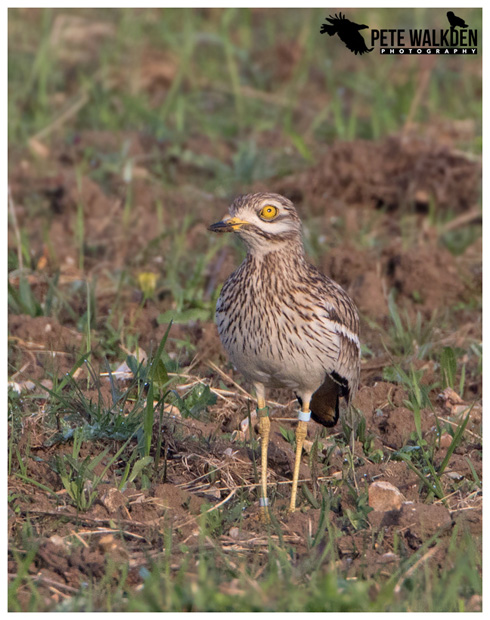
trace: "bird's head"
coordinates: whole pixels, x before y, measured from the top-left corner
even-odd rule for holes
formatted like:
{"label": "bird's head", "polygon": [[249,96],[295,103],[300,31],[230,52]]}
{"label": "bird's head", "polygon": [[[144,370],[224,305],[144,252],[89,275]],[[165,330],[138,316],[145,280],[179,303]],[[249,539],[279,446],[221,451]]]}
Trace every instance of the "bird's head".
{"label": "bird's head", "polygon": [[288,199],[278,194],[272,193],[257,193],[238,196],[230,206],[229,214],[221,221],[209,226],[209,230],[216,232],[235,232],[245,243],[250,251],[257,253],[266,253],[280,249],[280,246],[296,242],[301,244],[301,222],[292,202]]}

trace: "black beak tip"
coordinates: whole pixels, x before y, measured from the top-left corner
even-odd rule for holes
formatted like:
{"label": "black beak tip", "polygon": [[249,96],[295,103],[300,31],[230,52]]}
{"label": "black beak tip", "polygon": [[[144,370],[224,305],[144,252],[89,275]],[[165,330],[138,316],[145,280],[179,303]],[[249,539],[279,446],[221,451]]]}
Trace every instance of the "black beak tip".
{"label": "black beak tip", "polygon": [[217,233],[225,232],[229,232],[233,229],[225,222],[221,221],[208,226],[208,230],[212,232],[219,232]]}

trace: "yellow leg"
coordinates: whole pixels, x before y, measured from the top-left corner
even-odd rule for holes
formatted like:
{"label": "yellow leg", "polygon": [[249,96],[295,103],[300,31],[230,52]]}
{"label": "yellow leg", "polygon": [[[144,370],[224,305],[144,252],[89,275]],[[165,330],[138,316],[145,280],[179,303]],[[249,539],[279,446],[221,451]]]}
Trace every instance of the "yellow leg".
{"label": "yellow leg", "polygon": [[259,410],[264,409],[265,409],[266,405],[266,402],[264,397],[260,395],[258,395],[257,398],[257,407]]}
{"label": "yellow leg", "polygon": [[267,462],[268,446],[270,434],[270,420],[267,414],[260,418],[259,425],[259,432],[261,436],[262,445],[261,446],[261,490],[262,488],[261,497],[262,498],[261,505],[261,509],[263,518],[266,522],[268,519],[268,508],[267,485]]}
{"label": "yellow leg", "polygon": [[[307,434],[307,421],[300,419],[296,429],[296,451],[293,478],[291,498],[289,511],[294,512],[296,508],[296,502],[300,465],[303,445]],[[301,417],[309,417],[309,403],[304,402],[302,411],[300,414]]]}
{"label": "yellow leg", "polygon": [[269,520],[268,500],[267,491],[267,464],[268,446],[270,434],[270,421],[268,411],[265,400],[262,394],[258,394],[257,403],[257,412],[259,416],[259,433],[261,437],[261,484],[260,503],[263,522],[268,522]]}

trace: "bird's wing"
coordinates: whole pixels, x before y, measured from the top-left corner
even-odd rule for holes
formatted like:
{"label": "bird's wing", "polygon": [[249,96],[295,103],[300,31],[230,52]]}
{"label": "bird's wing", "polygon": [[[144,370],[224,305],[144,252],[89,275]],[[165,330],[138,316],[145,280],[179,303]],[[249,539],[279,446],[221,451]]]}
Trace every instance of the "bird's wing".
{"label": "bird's wing", "polygon": [[354,395],[359,384],[360,364],[359,318],[356,307],[346,293],[338,284],[311,267],[311,277],[307,280],[313,284],[308,287],[307,292],[303,291],[297,303],[309,309],[309,315],[302,322],[301,328],[304,335],[304,341],[312,342],[314,346],[314,354],[322,363],[326,373],[342,387],[341,393],[348,397]]}
{"label": "bird's wing", "polygon": [[340,13],[340,15],[335,14],[334,18],[330,15],[326,20],[328,21],[333,25],[337,27],[340,26],[344,26],[353,23],[351,22],[345,18],[345,16]]}
{"label": "bird's wing", "polygon": [[366,53],[372,51],[373,48],[367,48],[363,37],[356,29],[351,29],[348,31],[343,30],[338,32],[339,37],[344,43],[348,49],[356,54],[361,54]]}
{"label": "bird's wing", "polygon": [[336,33],[336,27],[332,25],[324,24],[322,24],[320,32],[320,34],[328,33],[331,37],[332,36]]}

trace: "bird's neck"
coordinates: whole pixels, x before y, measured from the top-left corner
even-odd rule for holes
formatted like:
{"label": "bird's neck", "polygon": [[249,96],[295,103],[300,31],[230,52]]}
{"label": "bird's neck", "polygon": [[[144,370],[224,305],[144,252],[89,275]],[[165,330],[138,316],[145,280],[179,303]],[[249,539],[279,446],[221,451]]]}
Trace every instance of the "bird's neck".
{"label": "bird's neck", "polygon": [[271,273],[283,274],[285,278],[300,276],[307,268],[307,262],[303,245],[299,239],[288,243],[282,243],[276,247],[268,247],[266,251],[262,251],[258,248],[249,248],[245,260],[248,267],[255,269],[260,269],[264,274]]}

